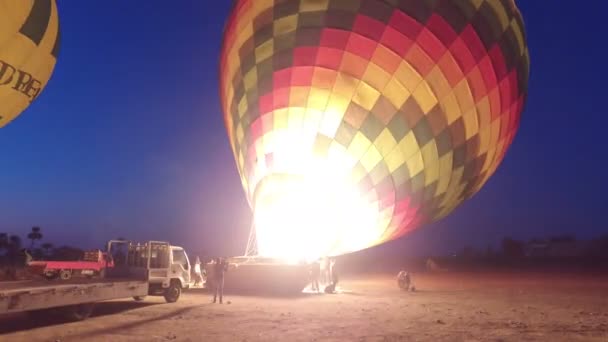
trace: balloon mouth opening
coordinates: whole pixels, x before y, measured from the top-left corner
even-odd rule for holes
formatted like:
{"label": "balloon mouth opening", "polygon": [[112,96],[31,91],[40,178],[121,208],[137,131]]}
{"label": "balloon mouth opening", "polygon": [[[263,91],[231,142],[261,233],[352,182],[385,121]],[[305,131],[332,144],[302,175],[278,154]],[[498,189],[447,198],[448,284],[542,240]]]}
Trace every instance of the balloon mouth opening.
{"label": "balloon mouth opening", "polygon": [[364,249],[375,244],[382,234],[378,229],[378,222],[380,214],[377,202],[373,202],[365,198],[356,186],[343,177],[320,172],[306,175],[285,175],[273,174],[267,177],[256,190],[254,205],[254,223],[259,256],[279,259],[287,263],[310,262],[326,256],[334,256]]}

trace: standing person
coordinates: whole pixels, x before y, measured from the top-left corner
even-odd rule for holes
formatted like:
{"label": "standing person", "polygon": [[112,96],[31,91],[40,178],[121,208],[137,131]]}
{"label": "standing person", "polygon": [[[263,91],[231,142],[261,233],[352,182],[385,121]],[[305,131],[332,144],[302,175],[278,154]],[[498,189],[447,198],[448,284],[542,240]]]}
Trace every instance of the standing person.
{"label": "standing person", "polygon": [[315,260],[317,261],[312,262],[310,266],[311,267],[310,271],[311,283],[311,287],[312,291],[320,292],[319,291],[319,285],[320,269],[321,265],[319,260]]}
{"label": "standing person", "polygon": [[214,296],[213,303],[216,303],[217,298],[219,294],[219,303],[222,304],[223,302],[224,275],[228,268],[228,263],[223,259],[219,257],[215,259],[215,264],[213,265],[214,289]]}
{"label": "standing person", "polygon": [[321,261],[320,269],[321,277],[321,281],[324,286],[328,285],[330,282],[330,268],[329,261],[328,257],[323,257]]}
{"label": "standing person", "polygon": [[334,287],[334,289],[337,284],[339,280],[339,275],[338,268],[336,265],[336,259],[334,258],[332,258],[330,264],[331,283]]}
{"label": "standing person", "polygon": [[203,281],[201,269],[201,262],[199,257],[197,255],[194,267],[194,273],[195,279],[194,286],[197,286],[200,280],[201,287],[203,285]]}

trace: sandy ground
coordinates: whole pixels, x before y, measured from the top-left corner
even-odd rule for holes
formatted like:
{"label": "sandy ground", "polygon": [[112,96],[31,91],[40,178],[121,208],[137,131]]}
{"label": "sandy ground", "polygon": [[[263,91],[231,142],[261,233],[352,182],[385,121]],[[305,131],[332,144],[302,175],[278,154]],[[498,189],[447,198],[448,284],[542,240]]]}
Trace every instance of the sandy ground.
{"label": "sandy ground", "polygon": [[223,305],[212,304],[209,295],[201,290],[194,290],[184,294],[177,304],[165,304],[161,298],[148,297],[145,302],[139,303],[129,300],[99,303],[94,316],[83,322],[70,323],[33,321],[25,315],[0,316],[0,341],[289,341],[582,341],[608,341],[608,276],[562,276],[542,274],[443,273],[445,274],[415,275],[416,293],[399,291],[392,276],[362,276],[343,280],[342,285],[343,293],[330,295],[305,294],[291,298],[249,297],[227,295]]}

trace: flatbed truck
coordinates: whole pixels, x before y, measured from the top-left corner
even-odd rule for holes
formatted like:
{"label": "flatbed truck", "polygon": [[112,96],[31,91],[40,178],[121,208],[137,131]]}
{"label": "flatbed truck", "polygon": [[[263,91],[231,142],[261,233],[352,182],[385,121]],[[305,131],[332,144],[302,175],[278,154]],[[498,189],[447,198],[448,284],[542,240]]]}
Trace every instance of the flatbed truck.
{"label": "flatbed truck", "polygon": [[171,246],[168,242],[150,241],[142,244],[119,240],[108,241],[107,254],[112,256],[114,266],[106,269],[103,275],[97,278],[74,278],[60,282],[41,280],[9,282],[0,282],[0,315],[12,313],[27,312],[34,315],[41,314],[45,315],[50,311],[59,311],[74,320],[82,320],[88,318],[92,312],[96,302],[116,299],[131,298],[141,302],[147,295],[163,296],[168,303],[177,302],[183,289],[188,288],[190,284],[190,264],[185,250],[177,246]]}

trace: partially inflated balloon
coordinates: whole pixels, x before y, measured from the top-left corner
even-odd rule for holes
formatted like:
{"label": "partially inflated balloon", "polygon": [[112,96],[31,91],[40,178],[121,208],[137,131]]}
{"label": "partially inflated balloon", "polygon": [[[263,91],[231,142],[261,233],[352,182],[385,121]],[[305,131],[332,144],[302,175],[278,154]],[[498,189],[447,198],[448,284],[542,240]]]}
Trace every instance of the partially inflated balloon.
{"label": "partially inflated balloon", "polygon": [[57,8],[55,0],[0,0],[0,128],[6,125],[25,110],[40,94],[49,80],[54,69],[59,48],[59,25]]}
{"label": "partially inflated balloon", "polygon": [[441,219],[480,189],[500,164],[515,135],[527,94],[529,58],[522,18],[513,0],[236,0],[226,26],[220,64],[220,87],[225,123],[242,182],[255,213],[259,253],[271,256],[334,255],[363,249],[399,237],[420,225]]}

